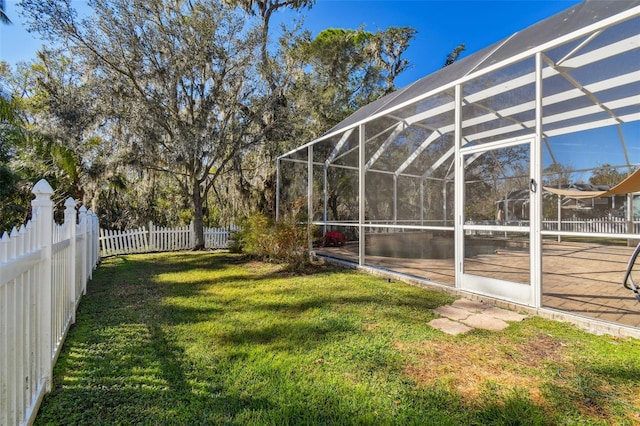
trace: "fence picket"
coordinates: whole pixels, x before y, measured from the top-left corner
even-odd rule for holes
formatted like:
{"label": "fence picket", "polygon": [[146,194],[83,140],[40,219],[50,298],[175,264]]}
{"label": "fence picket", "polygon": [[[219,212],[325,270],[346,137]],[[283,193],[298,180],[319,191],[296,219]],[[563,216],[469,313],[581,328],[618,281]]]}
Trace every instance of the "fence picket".
{"label": "fence picket", "polygon": [[[17,333],[16,337],[15,360],[16,385],[22,382],[22,378],[28,377],[28,373],[25,373],[25,367],[24,328],[25,324],[24,321],[25,309],[20,309],[24,304],[24,293],[25,277],[23,273],[17,280],[15,289],[16,293],[15,304],[15,313],[17,324],[19,324],[20,332]],[[26,406],[25,407],[26,397],[28,392],[20,392],[20,388],[17,394],[19,398],[17,406],[19,419],[20,418],[24,417]],[[20,243],[22,243],[22,238],[20,238]],[[21,231],[25,228],[21,227]]]}
{"label": "fence picket", "polygon": [[180,239],[182,232],[183,228],[179,228],[178,232],[176,233],[171,233],[169,232],[169,228],[167,228],[167,233],[169,237],[172,241],[171,247],[171,251],[179,249],[180,245]]}
{"label": "fence picket", "polygon": [[[111,247],[111,252],[112,254],[116,254],[117,253],[116,240],[114,237],[113,239],[109,239]],[[115,236],[115,231],[111,230],[109,234],[111,236]]]}
{"label": "fence picket", "polygon": [[[102,240],[105,235],[106,232],[105,231],[107,230],[101,229],[99,231],[99,239]],[[109,250],[105,243],[105,252],[108,252]]]}
{"label": "fence picket", "polygon": [[[111,240],[110,238],[112,254],[117,254],[117,249],[116,242],[117,238],[113,238]],[[115,231],[111,230],[113,231],[110,231],[110,236],[114,236],[115,237]]]}
{"label": "fence picket", "polygon": [[[107,255],[111,255],[112,253],[112,242],[110,238],[107,238],[104,240],[107,244],[106,249]],[[101,241],[103,237],[111,236],[110,235],[110,230],[104,230],[102,229],[100,230],[101,234]]]}
{"label": "fence picket", "polygon": [[136,252],[139,253],[142,251],[142,246],[140,236],[143,231],[141,229],[137,229],[139,230],[135,233],[134,239],[136,247]]}
{"label": "fence picket", "polygon": [[137,245],[136,247],[134,236],[135,238],[135,230],[129,230],[127,234],[127,243],[130,251],[135,253],[136,251],[137,253]]}
{"label": "fence picket", "polygon": [[113,253],[115,254],[119,254],[119,246],[118,237],[114,230],[112,230],[112,235],[115,237],[112,239],[113,249]]}

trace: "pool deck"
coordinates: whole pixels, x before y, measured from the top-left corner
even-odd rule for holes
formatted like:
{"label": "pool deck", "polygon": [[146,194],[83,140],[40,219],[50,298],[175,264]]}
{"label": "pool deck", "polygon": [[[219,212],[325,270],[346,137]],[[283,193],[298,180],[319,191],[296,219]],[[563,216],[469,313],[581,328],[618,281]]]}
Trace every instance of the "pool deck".
{"label": "pool deck", "polygon": [[[640,303],[635,297],[633,292],[623,287],[622,282],[629,259],[633,251],[632,247],[590,245],[578,243],[565,243],[545,242],[543,248],[543,282],[542,307],[578,316],[640,329]],[[496,250],[495,253],[478,255],[467,259],[465,266],[466,273],[522,282],[527,282],[529,278],[529,256],[520,251]],[[392,271],[436,283],[454,287],[454,259],[415,259],[366,256],[367,265]],[[319,249],[317,253],[347,260],[353,262],[357,262],[357,246]]]}

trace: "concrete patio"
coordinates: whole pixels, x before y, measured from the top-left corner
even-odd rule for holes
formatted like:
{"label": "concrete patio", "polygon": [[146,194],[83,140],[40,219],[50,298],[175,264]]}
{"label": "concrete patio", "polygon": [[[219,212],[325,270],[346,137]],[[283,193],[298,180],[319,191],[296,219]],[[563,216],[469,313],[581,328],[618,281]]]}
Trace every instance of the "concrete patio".
{"label": "concrete patio", "polygon": [[[631,291],[623,287],[622,282],[629,258],[633,251],[632,247],[594,245],[581,243],[563,242],[545,242],[543,248],[542,307],[570,314],[637,328],[640,328],[640,304]],[[454,283],[454,259],[412,259],[375,256],[366,256],[366,265],[390,270],[422,280],[453,287]],[[480,275],[522,282],[527,282],[529,271],[529,256],[521,251],[498,250],[494,253],[478,255],[465,260],[465,272]],[[343,247],[318,249],[317,253],[357,263],[358,245],[348,245]]]}

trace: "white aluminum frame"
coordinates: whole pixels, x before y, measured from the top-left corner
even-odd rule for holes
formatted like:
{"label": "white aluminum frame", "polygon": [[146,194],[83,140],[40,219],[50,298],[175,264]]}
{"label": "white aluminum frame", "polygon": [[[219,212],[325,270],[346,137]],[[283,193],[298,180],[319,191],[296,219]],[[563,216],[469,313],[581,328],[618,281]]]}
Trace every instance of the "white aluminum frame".
{"label": "white aluminum frame", "polygon": [[[530,175],[539,189],[531,195],[529,207],[530,223],[528,227],[508,227],[509,231],[530,233],[530,293],[525,297],[509,295],[502,297],[538,308],[542,306],[541,300],[542,264],[542,236],[570,235],[566,232],[542,230],[542,153],[544,144],[552,158],[556,158],[546,138],[608,126],[617,126],[627,167],[640,166],[630,161],[627,144],[622,135],[621,123],[640,121],[640,112],[634,112],[616,116],[615,110],[638,105],[637,96],[622,96],[605,102],[598,99],[602,92],[632,83],[640,83],[640,74],[637,70],[582,85],[566,73],[567,69],[591,64],[616,55],[640,49],[640,36],[637,34],[585,53],[584,48],[607,29],[626,21],[640,17],[640,5],[625,11],[481,69],[475,68],[460,78],[387,109],[382,109],[367,117],[349,125],[330,132],[279,157],[277,161],[277,175],[278,187],[276,203],[279,209],[280,161],[305,162],[287,157],[302,149],[309,149],[309,174],[308,193],[309,217],[312,222],[312,170],[314,165],[322,165],[324,169],[323,186],[324,204],[323,221],[313,221],[313,225],[358,227],[359,232],[358,264],[365,265],[365,228],[382,228],[427,230],[431,229],[453,231],[455,240],[455,288],[470,290],[467,275],[463,286],[464,229],[485,229],[494,230],[492,226],[464,226],[464,156],[501,146],[506,142],[483,142],[479,147],[467,147],[469,141],[505,137],[508,143],[519,144],[523,140],[530,140]],[[424,226],[423,206],[420,213],[420,225],[403,225],[397,215],[397,177],[402,176],[420,179],[421,207],[425,179],[432,179],[432,172],[448,161],[452,162],[445,180],[452,179],[454,183],[455,210],[453,226]],[[327,170],[330,167],[358,170],[359,215],[357,221],[329,221],[327,215]],[[365,173],[393,174],[394,185],[393,216],[387,224],[366,221]],[[395,170],[382,170],[377,162],[396,137],[412,125],[432,131]],[[535,99],[495,110],[482,106],[486,112],[462,121],[462,107],[528,85],[534,85]],[[462,90],[465,84],[494,72],[526,60],[534,61],[533,71],[465,96]],[[439,138],[453,133],[453,146],[423,171],[406,173],[428,147]],[[586,96],[594,103],[588,106],[575,106],[574,109],[544,116],[542,108]],[[339,139],[329,157],[323,161],[313,161],[312,146],[332,138]],[[560,75],[574,87],[544,97],[543,86],[546,80]],[[449,103],[447,99],[432,108],[409,115],[402,111],[424,100],[443,95],[454,97]],[[544,53],[557,47],[582,38],[586,38],[555,63]],[[462,132],[472,126],[490,122],[498,119],[506,119],[512,123],[489,130],[483,130],[466,135]],[[396,120],[368,138],[365,132],[367,123],[383,118]],[[454,114],[454,123],[437,128],[428,124],[429,119],[450,113]],[[603,112],[609,116],[578,124],[569,122],[573,117],[593,115]],[[335,164],[338,160],[358,149],[358,165]],[[365,155],[367,144],[379,140],[385,138],[369,159]],[[357,128],[358,144],[342,152],[347,141]],[[519,121],[512,117],[529,111],[535,112],[533,120]],[[599,237],[638,238],[632,234],[598,234]],[[527,131],[525,136],[511,137],[510,133]],[[565,124],[554,128],[548,126],[561,124],[566,120]]]}
{"label": "white aluminum frame", "polygon": [[[539,275],[536,271],[538,266],[534,262],[534,256],[533,252],[536,248],[539,241],[533,231],[536,223],[540,221],[533,199],[542,191],[539,187],[537,191],[530,191],[531,204],[529,204],[530,216],[529,226],[482,225],[466,224],[463,219],[460,227],[461,231],[457,236],[456,245],[462,247],[461,261],[455,275],[460,275],[461,279],[459,288],[463,290],[481,294],[539,308],[535,291],[535,285]],[[530,266],[529,284],[508,281],[466,273],[464,271],[464,251],[465,241],[464,237],[467,230],[476,231],[509,232],[528,234],[529,244]],[[462,183],[461,195],[456,206],[464,220],[464,156],[470,156],[474,159],[480,155],[498,149],[525,145],[529,145],[529,173],[534,182],[539,182],[535,172],[536,168],[534,152],[538,150],[539,142],[534,134],[502,141],[498,141],[470,147],[462,147],[459,151],[459,158],[461,162],[462,175],[461,179]]]}

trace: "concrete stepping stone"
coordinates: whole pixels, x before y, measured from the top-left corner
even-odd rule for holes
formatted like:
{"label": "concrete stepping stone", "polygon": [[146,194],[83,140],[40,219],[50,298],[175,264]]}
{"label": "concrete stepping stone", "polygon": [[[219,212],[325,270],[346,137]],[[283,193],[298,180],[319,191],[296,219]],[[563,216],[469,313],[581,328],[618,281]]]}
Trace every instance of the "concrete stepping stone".
{"label": "concrete stepping stone", "polygon": [[450,305],[440,306],[433,311],[445,318],[434,319],[428,324],[446,333],[454,335],[465,333],[475,328],[483,329],[493,331],[501,331],[510,325],[505,321],[521,321],[528,317],[509,310],[467,299],[458,299]]}
{"label": "concrete stepping stone", "polygon": [[449,305],[445,305],[434,309],[434,313],[435,312],[442,316],[450,319],[459,321],[467,318],[472,314],[467,310],[456,307]]}
{"label": "concrete stepping stone", "polygon": [[478,328],[493,331],[500,331],[508,327],[510,325],[501,319],[482,313],[480,314],[473,314],[461,322],[466,325],[474,328]]}
{"label": "concrete stepping stone", "polygon": [[462,309],[465,309],[471,312],[480,312],[484,310],[489,308],[491,306],[480,302],[474,301],[467,299],[460,299],[453,301],[452,306]]}
{"label": "concrete stepping stone", "polygon": [[468,332],[473,329],[459,322],[451,320],[447,318],[439,318],[433,320],[428,323],[431,326],[445,333],[452,335],[456,335]]}
{"label": "concrete stepping stone", "polygon": [[506,321],[512,321],[516,322],[523,321],[528,316],[520,314],[513,311],[508,310],[495,307],[490,307],[481,313]]}

